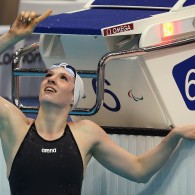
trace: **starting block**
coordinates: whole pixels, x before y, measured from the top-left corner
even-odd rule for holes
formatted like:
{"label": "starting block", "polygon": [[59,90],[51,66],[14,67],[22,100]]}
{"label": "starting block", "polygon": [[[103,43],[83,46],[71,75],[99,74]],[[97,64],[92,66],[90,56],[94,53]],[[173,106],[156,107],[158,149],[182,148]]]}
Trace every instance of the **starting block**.
{"label": "starting block", "polygon": [[66,62],[72,64],[79,72],[84,79],[86,98],[81,101],[77,110],[72,112],[72,120],[79,120],[88,117],[97,123],[102,126],[166,129],[170,129],[171,126],[194,122],[195,106],[195,18],[195,6],[193,1],[187,1],[167,0],[162,2],[151,0],[146,2],[141,0],[127,1],[96,0],[94,1],[89,1],[83,9],[74,12],[55,15],[49,17],[37,26],[34,33],[40,34],[39,50],[45,64],[48,68],[54,63]]}

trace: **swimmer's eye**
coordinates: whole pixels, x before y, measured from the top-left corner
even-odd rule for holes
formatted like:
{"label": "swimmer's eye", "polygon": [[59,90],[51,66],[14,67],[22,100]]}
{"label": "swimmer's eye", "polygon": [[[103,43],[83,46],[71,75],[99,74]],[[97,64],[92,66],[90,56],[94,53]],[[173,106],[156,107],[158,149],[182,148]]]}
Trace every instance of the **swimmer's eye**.
{"label": "swimmer's eye", "polygon": [[62,75],[64,76],[61,76],[61,79],[68,81],[68,79],[66,75]]}
{"label": "swimmer's eye", "polygon": [[48,73],[44,76],[47,77],[51,77],[53,75],[50,73]]}

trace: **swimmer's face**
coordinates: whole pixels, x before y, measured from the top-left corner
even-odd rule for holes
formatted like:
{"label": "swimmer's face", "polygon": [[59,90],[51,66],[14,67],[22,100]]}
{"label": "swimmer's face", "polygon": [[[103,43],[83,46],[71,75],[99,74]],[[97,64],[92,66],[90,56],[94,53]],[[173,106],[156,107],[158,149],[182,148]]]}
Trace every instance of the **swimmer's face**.
{"label": "swimmer's face", "polygon": [[48,71],[46,75],[41,84],[40,88],[40,92],[39,97],[40,103],[47,103],[62,107],[67,106],[71,106],[69,105],[73,104],[74,94],[73,96],[74,90],[74,84],[75,78],[67,71],[62,67],[58,67]]}

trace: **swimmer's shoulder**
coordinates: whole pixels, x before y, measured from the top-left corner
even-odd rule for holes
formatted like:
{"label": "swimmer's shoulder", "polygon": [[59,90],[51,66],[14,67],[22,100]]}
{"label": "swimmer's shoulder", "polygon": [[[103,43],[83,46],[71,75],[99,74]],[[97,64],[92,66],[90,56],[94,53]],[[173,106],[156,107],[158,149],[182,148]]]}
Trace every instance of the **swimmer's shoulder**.
{"label": "swimmer's shoulder", "polygon": [[68,124],[70,127],[72,129],[76,131],[78,131],[89,134],[95,136],[99,136],[103,134],[105,134],[105,132],[99,125],[94,122],[90,120],[85,119],[83,120],[82,120],[74,122],[68,122]]}
{"label": "swimmer's shoulder", "polygon": [[87,130],[88,129],[92,128],[96,129],[101,127],[97,125],[97,124],[90,120],[84,119],[85,120],[74,121],[73,123],[73,121],[66,123],[71,127],[78,128]]}

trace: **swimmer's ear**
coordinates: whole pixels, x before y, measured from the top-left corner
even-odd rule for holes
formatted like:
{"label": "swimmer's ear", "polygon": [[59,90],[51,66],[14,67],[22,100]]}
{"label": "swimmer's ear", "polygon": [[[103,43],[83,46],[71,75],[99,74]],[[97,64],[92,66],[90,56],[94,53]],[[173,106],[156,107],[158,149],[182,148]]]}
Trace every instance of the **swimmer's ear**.
{"label": "swimmer's ear", "polygon": [[70,105],[70,111],[72,111],[74,104],[73,105],[74,101],[73,101]]}
{"label": "swimmer's ear", "polygon": [[72,100],[72,101],[70,105],[71,107],[72,108],[74,104],[74,94]]}
{"label": "swimmer's ear", "polygon": [[74,99],[73,99],[70,105],[72,107],[74,104]]}
{"label": "swimmer's ear", "polygon": [[72,107],[74,104],[74,89],[73,87],[72,94],[73,94],[72,99]]}

